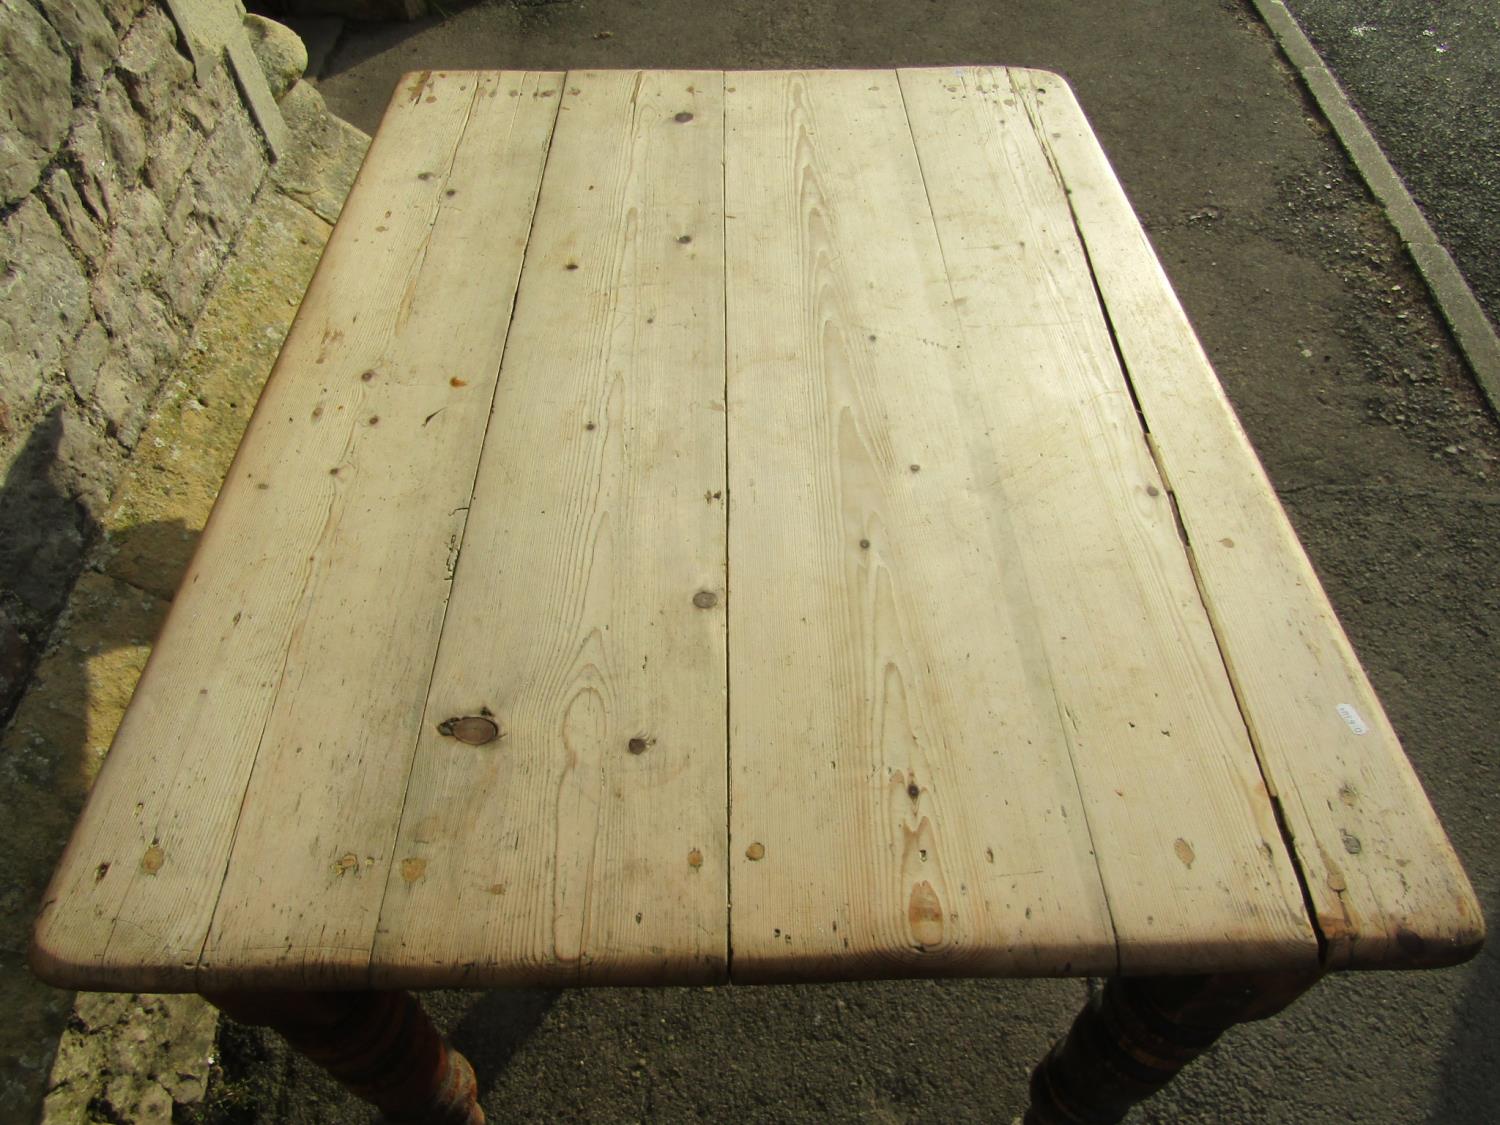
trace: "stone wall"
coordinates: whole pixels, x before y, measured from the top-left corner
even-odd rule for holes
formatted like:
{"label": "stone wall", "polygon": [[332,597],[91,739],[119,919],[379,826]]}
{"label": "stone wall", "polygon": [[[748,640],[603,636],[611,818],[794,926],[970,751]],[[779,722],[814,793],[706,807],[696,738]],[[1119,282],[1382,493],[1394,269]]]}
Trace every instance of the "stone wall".
{"label": "stone wall", "polygon": [[7,717],[76,576],[122,462],[137,442],[153,402],[269,171],[268,152],[221,57],[200,51],[197,63],[167,10],[145,0],[0,0],[0,725]]}

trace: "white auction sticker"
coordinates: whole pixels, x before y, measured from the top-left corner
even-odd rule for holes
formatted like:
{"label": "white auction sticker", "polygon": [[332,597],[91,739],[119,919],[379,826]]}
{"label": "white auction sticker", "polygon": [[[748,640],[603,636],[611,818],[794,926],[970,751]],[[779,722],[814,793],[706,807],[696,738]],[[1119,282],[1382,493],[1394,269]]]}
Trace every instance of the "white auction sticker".
{"label": "white auction sticker", "polygon": [[1337,706],[1337,711],[1354,734],[1361,735],[1368,733],[1369,727],[1353,705],[1346,703],[1342,703]]}

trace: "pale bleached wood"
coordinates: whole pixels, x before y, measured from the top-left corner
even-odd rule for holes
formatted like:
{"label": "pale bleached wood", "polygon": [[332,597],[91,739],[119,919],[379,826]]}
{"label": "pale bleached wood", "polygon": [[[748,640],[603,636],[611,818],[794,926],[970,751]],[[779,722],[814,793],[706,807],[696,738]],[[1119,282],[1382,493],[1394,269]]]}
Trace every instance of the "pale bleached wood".
{"label": "pale bleached wood", "polygon": [[34,961],[50,980],[77,986],[135,989],[363,982],[409,763],[441,623],[453,544],[461,531],[560,85],[559,75],[422,73],[403,81],[364,166],[261,401],[40,919]]}
{"label": "pale bleached wood", "polygon": [[[735,979],[1272,968],[1315,954],[1235,702],[1279,797],[1334,965],[1415,965],[1461,959],[1483,935],[1473,895],[1083,118],[1060,80],[1020,72],[905,72],[909,107],[892,72],[731,75],[604,75],[416,74],[403,82],[314,281],[38,923],[35,969],[63,986],[117,988],[695,981],[724,977],[730,897]],[[1156,446],[1147,453],[1072,224],[1077,218]],[[508,347],[511,304],[554,117],[560,129]],[[438,730],[462,715],[501,734],[475,747]],[[1191,546],[1173,529],[1170,484]]]}
{"label": "pale bleached wood", "polygon": [[1109,336],[1062,188],[1003,70],[902,71],[901,84],[957,310],[977,409],[971,416],[994,451],[999,476],[988,493],[997,513],[1012,529],[1010,564],[1024,571],[1039,626],[1039,652],[1061,711],[1118,938],[1122,971],[1129,973],[1209,971],[1314,962],[1317,947],[1290,860],[1181,542],[1169,498],[1152,461]]}
{"label": "pale bleached wood", "polygon": [[1003,509],[992,500],[997,472],[964,374],[961,338],[894,73],[732,74],[727,103],[727,276],[730,436],[731,919],[735,980],[1001,973],[1048,974],[1114,971],[1115,945],[1057,707],[1049,690],[1034,609]]}
{"label": "pale bleached wood", "polygon": [[[723,79],[719,73],[572,73],[567,81],[421,735],[375,952],[374,980],[396,984],[686,983],[725,978],[727,968],[724,494]],[[497,741],[473,747],[438,732],[444,719],[487,713],[501,729]]]}
{"label": "pale bleached wood", "polygon": [[1267,777],[1277,796],[1315,907],[1330,967],[1394,967],[1442,964],[1470,957],[1484,938],[1484,924],[1473,891],[1355,655],[1138,222],[1069,88],[1053,75],[1018,75],[1015,91],[1058,166],[1162,468],[1178,502],[1200,582]]}

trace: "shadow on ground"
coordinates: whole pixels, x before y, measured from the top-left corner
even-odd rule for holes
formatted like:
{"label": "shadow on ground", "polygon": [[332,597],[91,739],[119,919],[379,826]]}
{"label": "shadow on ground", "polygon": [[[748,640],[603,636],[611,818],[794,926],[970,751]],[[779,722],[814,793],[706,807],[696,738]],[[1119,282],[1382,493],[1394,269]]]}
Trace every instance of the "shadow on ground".
{"label": "shadow on ground", "polygon": [[[34,1115],[60,1033],[72,1010],[73,994],[37,982],[24,967],[32,924],[47,883],[109,744],[114,722],[125,705],[168,603],[152,594],[92,571],[81,576],[53,646],[43,657],[0,745],[0,819],[6,826],[6,847],[0,862],[0,1012],[0,1058],[12,1064],[0,1069],[0,1121],[26,1121]],[[29,567],[70,567],[75,574],[86,554],[101,538],[101,528],[71,497],[38,495],[50,486],[47,466],[56,458],[60,424],[55,415],[36,429],[0,489],[0,526],[9,526],[22,510],[76,511],[69,535],[58,548],[24,559],[7,559],[17,574]],[[150,554],[163,581],[172,587],[185,567],[198,536],[180,521],[141,524],[110,536],[113,549]]]}

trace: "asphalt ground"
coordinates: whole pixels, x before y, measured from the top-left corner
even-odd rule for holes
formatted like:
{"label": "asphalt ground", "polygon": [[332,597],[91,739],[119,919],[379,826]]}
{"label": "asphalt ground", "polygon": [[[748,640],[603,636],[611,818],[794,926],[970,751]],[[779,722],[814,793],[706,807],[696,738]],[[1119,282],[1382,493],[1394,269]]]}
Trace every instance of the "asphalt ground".
{"label": "asphalt ground", "polygon": [[[482,4],[412,26],[346,27],[322,64],[321,88],[335,112],[370,130],[401,73],[417,68],[806,67],[999,63],[1056,69],[1072,82],[1144,223],[1494,921],[1500,878],[1491,822],[1500,783],[1500,590],[1500,434],[1395,237],[1245,3],[868,0],[864,3],[671,0],[575,0],[551,4]],[[430,1007],[476,1065],[490,1120],[1007,1121],[1023,1108],[1025,1074],[1085,997],[1086,983],[971,981],[793,987],[433,994]],[[1469,965],[1439,972],[1331,977],[1285,1015],[1235,1031],[1133,1121],[1474,1122],[1500,1119],[1500,970],[1488,949]],[[226,1027],[205,1120],[228,1122],[363,1122],[370,1115],[268,1036]]]}
{"label": "asphalt ground", "polygon": [[1286,4],[1340,81],[1465,276],[1492,322],[1500,325],[1500,5],[1477,0],[1455,3],[1412,3],[1408,0],[1286,0]]}

